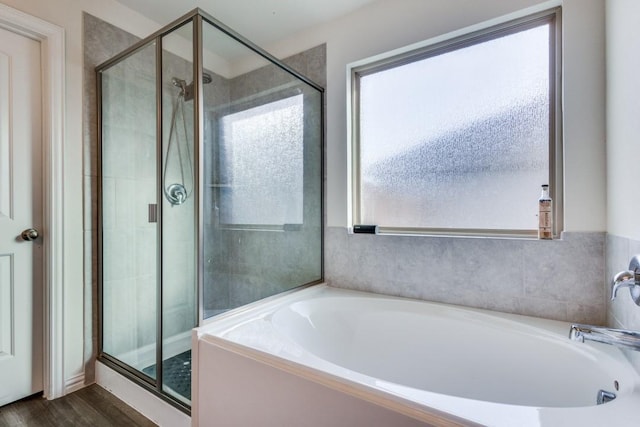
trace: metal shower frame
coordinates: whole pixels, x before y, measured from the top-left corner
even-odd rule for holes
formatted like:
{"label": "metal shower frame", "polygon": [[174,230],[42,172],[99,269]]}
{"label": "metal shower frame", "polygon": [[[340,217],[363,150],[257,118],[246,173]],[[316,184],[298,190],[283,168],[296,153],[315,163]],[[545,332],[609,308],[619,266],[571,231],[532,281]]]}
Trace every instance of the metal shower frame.
{"label": "metal shower frame", "polygon": [[[321,143],[324,148],[324,122],[324,88],[280,61],[275,57],[234,31],[199,8],[196,8],[115,56],[96,67],[97,97],[98,159],[97,173],[98,223],[98,296],[97,300],[98,326],[98,360],[187,414],[191,412],[190,406],[163,391],[162,347],[163,343],[162,312],[163,305],[162,296],[162,262],[157,262],[156,353],[156,378],[153,382],[139,371],[112,356],[103,352],[103,270],[101,261],[103,256],[102,145],[102,73],[122,60],[155,43],[156,61],[156,122],[157,170],[162,171],[162,145],[163,141],[162,114],[163,97],[162,92],[162,61],[163,55],[162,38],[188,23],[193,23],[193,84],[194,118],[194,177],[193,190],[196,206],[194,210],[196,229],[195,249],[197,256],[195,262],[195,269],[197,277],[197,324],[201,325],[204,318],[203,294],[204,282],[204,216],[202,203],[203,197],[203,160],[201,156],[204,144],[203,57],[203,21],[207,23],[269,61],[271,63],[317,90],[321,98]],[[300,286],[321,283],[324,279],[324,245],[325,193],[323,179],[321,185],[321,279]],[[161,260],[162,250],[162,226],[157,226],[157,259]],[[162,203],[158,203],[156,215],[158,225],[162,223]],[[162,200],[163,186],[157,185],[157,200]],[[325,163],[323,148],[321,158],[321,170],[324,177]],[[160,182],[162,174],[157,174]]]}

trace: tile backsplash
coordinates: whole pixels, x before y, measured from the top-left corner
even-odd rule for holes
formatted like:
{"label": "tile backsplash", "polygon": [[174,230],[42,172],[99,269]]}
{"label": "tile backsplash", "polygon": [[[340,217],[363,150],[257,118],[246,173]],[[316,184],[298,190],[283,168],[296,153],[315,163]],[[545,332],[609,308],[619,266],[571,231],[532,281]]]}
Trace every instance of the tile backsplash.
{"label": "tile backsplash", "polygon": [[606,316],[605,267],[605,233],[591,232],[579,232],[563,233],[561,239],[549,241],[509,239],[348,234],[345,227],[327,227],[325,234],[325,279],[331,286],[461,305],[565,321],[604,324]]}

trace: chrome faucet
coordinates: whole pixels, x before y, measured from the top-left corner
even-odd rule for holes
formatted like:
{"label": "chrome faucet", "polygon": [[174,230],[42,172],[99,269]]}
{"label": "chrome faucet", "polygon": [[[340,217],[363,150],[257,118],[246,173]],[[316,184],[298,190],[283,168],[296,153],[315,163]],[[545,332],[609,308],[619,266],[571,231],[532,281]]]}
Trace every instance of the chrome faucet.
{"label": "chrome faucet", "polygon": [[618,289],[624,287],[630,287],[636,286],[638,280],[636,277],[638,273],[630,271],[622,271],[615,275],[612,281],[611,288],[611,300],[615,299],[617,295]]}
{"label": "chrome faucet", "polygon": [[[581,342],[590,341],[602,343],[628,348],[633,350],[640,351],[640,332],[602,327],[582,324],[573,324],[570,329],[569,339]],[[628,271],[623,271],[615,275],[611,283],[611,300],[613,301],[617,296],[618,290],[625,287],[629,288],[633,301],[640,306],[640,255],[636,255],[631,259]]]}
{"label": "chrome faucet", "polygon": [[590,341],[613,345],[630,349],[640,351],[640,332],[629,331],[625,330],[608,328],[581,324],[573,324],[570,329],[569,339],[581,342]]}
{"label": "chrome faucet", "polygon": [[618,289],[625,287],[629,288],[633,301],[640,306],[640,255],[636,255],[631,260],[629,266],[629,270],[620,272],[614,276],[611,285],[611,299],[612,301],[617,297]]}

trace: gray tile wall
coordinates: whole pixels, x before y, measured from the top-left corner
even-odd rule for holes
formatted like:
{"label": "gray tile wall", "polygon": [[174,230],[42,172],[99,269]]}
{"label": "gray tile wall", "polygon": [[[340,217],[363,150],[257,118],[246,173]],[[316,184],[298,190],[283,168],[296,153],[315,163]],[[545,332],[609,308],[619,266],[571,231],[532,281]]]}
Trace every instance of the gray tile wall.
{"label": "gray tile wall", "polygon": [[155,310],[147,301],[155,299],[157,263],[154,254],[156,243],[156,224],[148,223],[147,204],[156,203],[156,134],[155,129],[156,93],[154,60],[155,56],[155,46],[148,46],[103,72],[102,126],[103,144],[102,151],[103,245],[103,311],[104,315],[103,342],[105,351],[117,357],[145,346],[155,347]]}
{"label": "gray tile wall", "polygon": [[[614,275],[621,271],[628,270],[630,259],[634,256],[640,254],[640,241],[614,235],[608,234],[606,238],[606,263],[607,285],[607,296],[609,296],[609,282]],[[608,304],[607,323],[610,327],[625,329],[636,330],[640,330],[640,307],[635,305],[630,296],[628,289],[625,288],[620,290],[616,299]],[[640,372],[640,351],[623,350],[627,356],[632,362],[637,370]]]}
{"label": "gray tile wall", "polygon": [[[176,114],[174,133],[171,139],[171,150],[167,152],[175,103],[180,90],[171,83],[173,78],[183,79],[188,83],[192,82],[193,63],[164,50],[162,58],[163,104],[162,116],[163,136],[162,158],[164,162],[162,182],[166,190],[172,183],[182,183],[178,146],[183,157],[182,167],[185,188],[192,193],[182,205],[172,206],[165,197],[162,198],[162,237],[163,241],[162,254],[163,340],[189,331],[196,325],[197,311],[196,298],[197,298],[195,242],[196,232],[194,210],[195,206],[194,181],[194,142],[193,138],[194,106],[193,101],[185,101],[183,105],[186,127],[183,123],[181,114]],[[170,39],[182,38],[173,33],[164,37],[163,42],[168,43]],[[187,151],[191,156],[186,158]]]}
{"label": "gray tile wall", "polygon": [[85,380],[88,384],[94,381],[94,373],[95,357],[97,353],[97,336],[98,332],[97,323],[97,163],[98,155],[97,132],[96,84],[95,67],[138,41],[138,38],[89,14],[83,13],[84,68],[83,79],[83,140],[84,210],[84,249],[85,326],[84,349],[85,369]]}
{"label": "gray tile wall", "polygon": [[606,311],[604,283],[604,233],[564,233],[561,240],[548,241],[505,239],[347,234],[347,228],[329,226],[325,233],[325,278],[332,286],[428,300],[559,320],[600,324],[604,324]]}
{"label": "gray tile wall", "polygon": [[[321,117],[319,97],[314,90],[304,89],[307,99],[305,103],[304,192],[304,223],[300,230],[284,232],[226,229],[218,227],[215,220],[205,218],[205,278],[204,301],[205,311],[213,313],[242,305],[321,278],[321,211],[322,149],[320,145]],[[279,89],[299,81],[275,65],[270,64],[228,80],[225,85],[228,90],[228,104],[239,102],[250,106],[280,99]],[[283,60],[287,65],[321,85],[326,83],[326,45],[321,45]],[[205,196],[205,213],[214,213],[213,198]],[[219,99],[207,105],[219,112],[221,107]],[[205,164],[205,175],[212,165]],[[218,135],[211,133],[210,137],[213,142]]]}

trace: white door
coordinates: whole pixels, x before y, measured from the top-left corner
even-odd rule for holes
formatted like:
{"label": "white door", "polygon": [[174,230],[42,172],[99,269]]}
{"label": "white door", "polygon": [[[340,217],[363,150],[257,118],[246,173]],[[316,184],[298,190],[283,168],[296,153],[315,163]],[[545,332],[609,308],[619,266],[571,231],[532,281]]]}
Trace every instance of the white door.
{"label": "white door", "polygon": [[43,257],[42,236],[30,241],[34,235],[22,237],[22,231],[34,228],[42,234],[42,156],[40,43],[12,32],[0,29],[0,406],[43,390],[43,355],[42,298],[43,292],[42,263]]}

